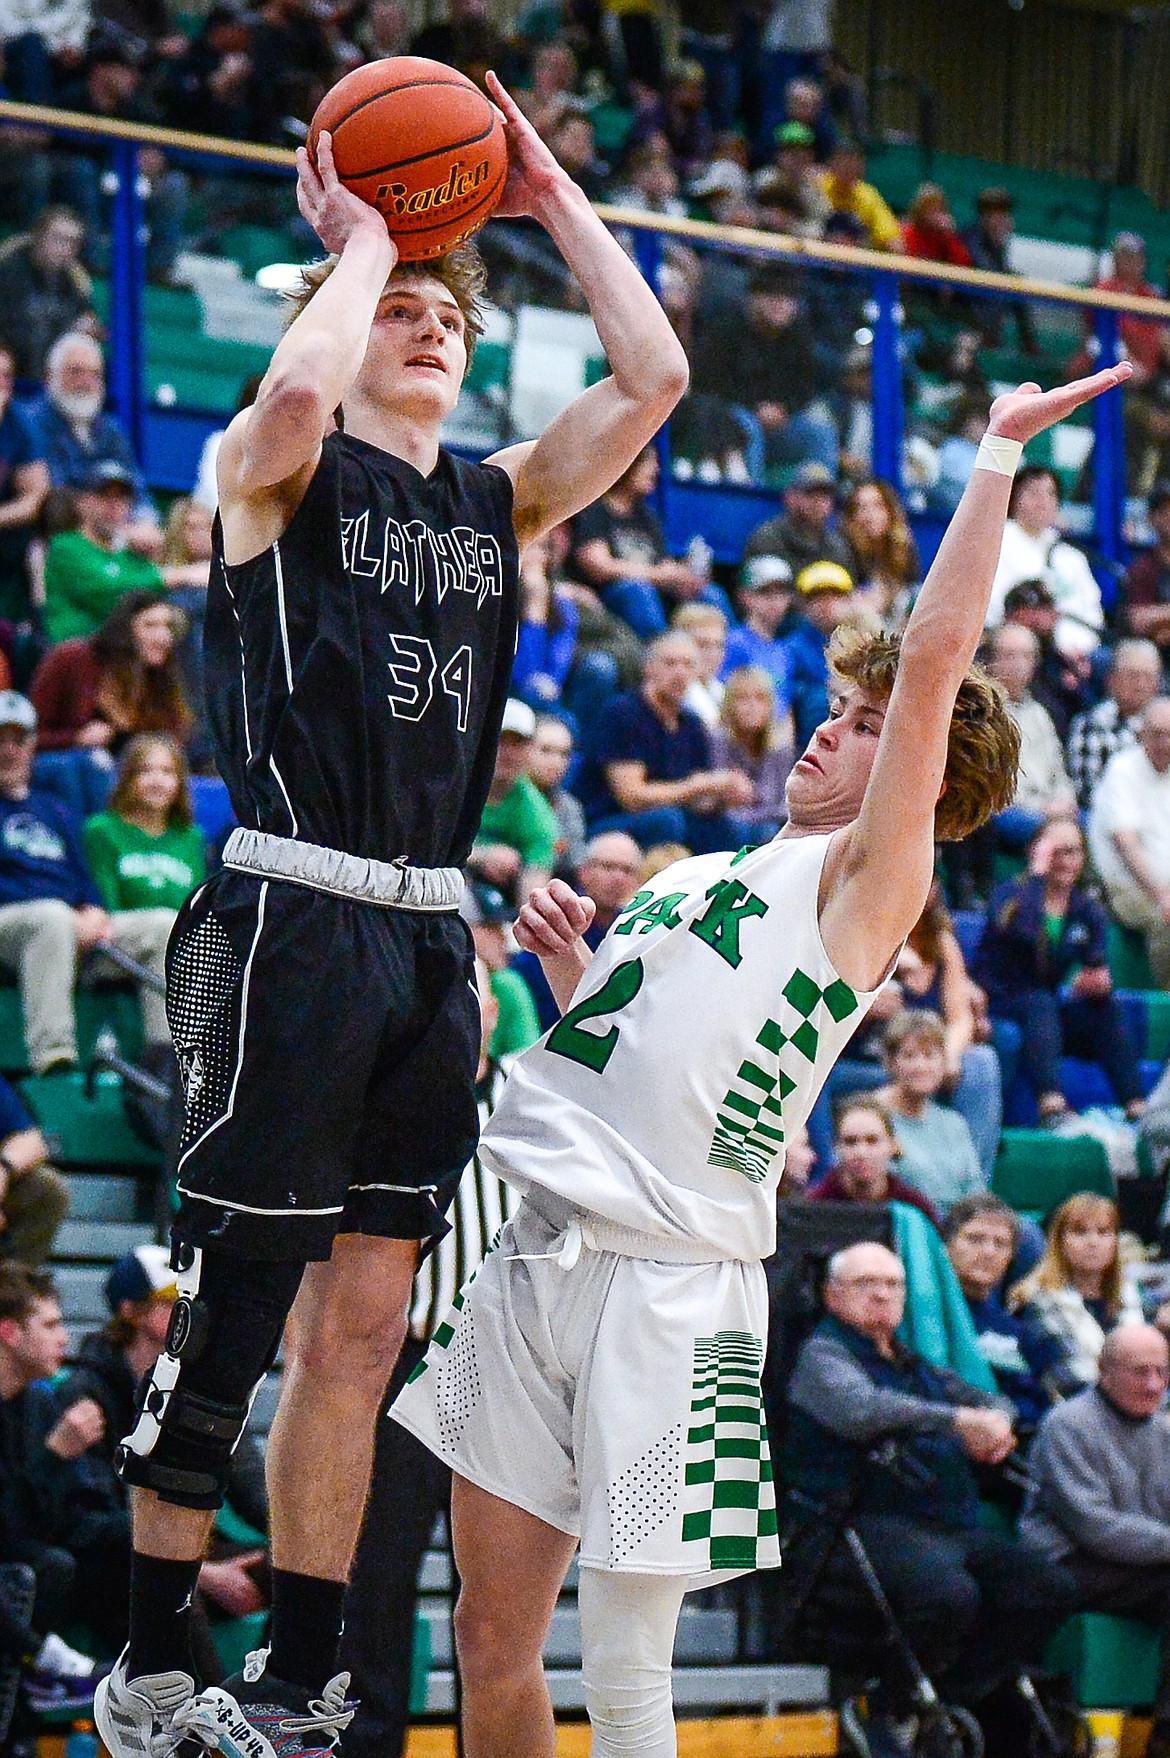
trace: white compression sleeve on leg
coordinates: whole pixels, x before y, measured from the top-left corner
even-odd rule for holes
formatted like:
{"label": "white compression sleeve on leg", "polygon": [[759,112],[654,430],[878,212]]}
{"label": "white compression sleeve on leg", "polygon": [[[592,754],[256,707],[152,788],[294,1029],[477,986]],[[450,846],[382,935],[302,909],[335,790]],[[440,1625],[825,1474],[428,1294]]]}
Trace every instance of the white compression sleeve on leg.
{"label": "white compression sleeve on leg", "polygon": [[592,1728],[591,1758],[676,1758],[677,1751],[671,1693],[671,1669],[676,1626],[688,1579],[684,1576],[621,1573],[582,1567],[579,1577],[578,1597],[581,1625],[584,1694]]}

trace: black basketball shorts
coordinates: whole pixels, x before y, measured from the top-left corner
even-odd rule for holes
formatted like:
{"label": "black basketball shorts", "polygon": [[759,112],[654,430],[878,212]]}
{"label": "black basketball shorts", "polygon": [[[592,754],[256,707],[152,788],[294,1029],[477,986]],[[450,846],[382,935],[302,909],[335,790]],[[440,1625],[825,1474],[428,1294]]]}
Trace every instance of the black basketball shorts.
{"label": "black basketball shorts", "polygon": [[475,1084],[481,1033],[470,933],[456,913],[419,914],[332,895],[292,882],[225,870],[191,896],[177,918],[167,954],[167,1010],[184,1088],[185,1115],[176,1158],[179,1237],[254,1258],[325,1260],[339,1232],[433,1241],[448,1230],[443,1217],[479,1137]]}

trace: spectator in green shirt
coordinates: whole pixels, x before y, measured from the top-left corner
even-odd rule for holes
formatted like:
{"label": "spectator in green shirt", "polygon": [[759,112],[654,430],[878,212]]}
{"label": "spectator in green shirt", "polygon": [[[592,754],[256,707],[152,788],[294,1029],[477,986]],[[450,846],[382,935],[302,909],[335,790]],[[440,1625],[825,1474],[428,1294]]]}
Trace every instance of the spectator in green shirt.
{"label": "spectator in green shirt", "polygon": [[506,704],[492,782],[468,865],[473,876],[498,888],[519,907],[532,889],[547,882],[554,864],[560,831],[555,812],[526,771],[536,729],[536,713],[525,703],[512,697]]}
{"label": "spectator in green shirt", "polygon": [[77,527],[54,535],[48,544],[45,560],[45,629],[51,643],[94,634],[121,595],[134,588],[163,589],[165,579],[155,563],[123,546],[133,504],[134,482],[123,466],[110,460],[95,465],[76,495]]}
{"label": "spectator in green shirt", "polygon": [[85,853],[104,906],[111,911],[166,908],[176,911],[205,876],[206,852],[203,836],[193,821],[185,762],[178,744],[166,734],[142,734],[132,739],[126,748],[106,811],[89,818],[82,833]]}

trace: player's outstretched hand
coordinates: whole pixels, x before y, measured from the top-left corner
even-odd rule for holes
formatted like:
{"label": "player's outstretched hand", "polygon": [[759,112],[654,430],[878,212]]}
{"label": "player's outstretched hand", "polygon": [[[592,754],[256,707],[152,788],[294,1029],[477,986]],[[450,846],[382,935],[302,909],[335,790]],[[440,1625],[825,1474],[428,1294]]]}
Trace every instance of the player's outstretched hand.
{"label": "player's outstretched hand", "polygon": [[[296,159],[298,176],[297,202],[300,213],[312,227],[328,252],[339,256],[351,236],[360,231],[376,229],[389,238],[384,219],[375,208],[351,192],[339,181],[333,161],[331,135],[326,131],[319,134],[315,164],[305,147],[297,148]],[[397,261],[397,249],[392,240],[393,258]]]}
{"label": "player's outstretched hand", "polygon": [[497,217],[529,216],[540,219],[544,205],[569,180],[548,147],[492,71],[486,77],[489,95],[500,112],[504,123],[509,163],[508,177],[502,197],[494,211]]}
{"label": "player's outstretched hand", "polygon": [[1041,432],[1065,419],[1080,406],[1108,390],[1121,386],[1132,374],[1132,366],[1126,361],[1045,392],[1036,383],[1028,382],[996,399],[991,408],[988,431],[992,435],[1026,442]]}
{"label": "player's outstretched hand", "polygon": [[596,906],[592,899],[578,895],[563,880],[553,879],[548,886],[533,889],[521,910],[515,926],[515,937],[521,948],[543,958],[570,953],[595,918]]}

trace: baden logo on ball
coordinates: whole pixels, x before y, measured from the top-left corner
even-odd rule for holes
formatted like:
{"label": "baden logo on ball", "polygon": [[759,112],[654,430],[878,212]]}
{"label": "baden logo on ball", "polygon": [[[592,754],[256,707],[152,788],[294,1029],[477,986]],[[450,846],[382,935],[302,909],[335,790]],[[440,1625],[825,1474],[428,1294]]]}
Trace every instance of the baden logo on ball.
{"label": "baden logo on ball", "polygon": [[403,261],[438,257],[476,232],[487,220],[503,193],[509,165],[502,117],[482,91],[463,75],[444,64],[424,58],[405,56],[384,59],[353,70],[326,94],[313,117],[307,145],[314,160],[319,133],[331,134],[335,168],[342,184],[383,214]]}

